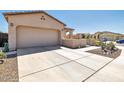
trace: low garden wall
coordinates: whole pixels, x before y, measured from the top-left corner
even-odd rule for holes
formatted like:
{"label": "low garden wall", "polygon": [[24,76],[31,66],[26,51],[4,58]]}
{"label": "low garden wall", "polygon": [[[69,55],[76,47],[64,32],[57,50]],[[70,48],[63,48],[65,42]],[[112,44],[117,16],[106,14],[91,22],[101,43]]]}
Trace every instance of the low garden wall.
{"label": "low garden wall", "polygon": [[96,40],[94,39],[87,39],[87,45],[95,46],[96,44]]}
{"label": "low garden wall", "polygon": [[87,44],[87,40],[85,39],[64,39],[66,40],[62,40],[62,45],[68,47],[72,48],[76,48],[85,47]]}

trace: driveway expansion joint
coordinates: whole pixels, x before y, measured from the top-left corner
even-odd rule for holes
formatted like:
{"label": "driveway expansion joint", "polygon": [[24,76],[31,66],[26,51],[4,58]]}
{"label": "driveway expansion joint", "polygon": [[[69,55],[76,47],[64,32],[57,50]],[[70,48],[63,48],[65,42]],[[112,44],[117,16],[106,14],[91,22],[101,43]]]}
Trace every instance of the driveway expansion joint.
{"label": "driveway expansion joint", "polygon": [[[82,57],[72,60],[68,59],[70,58],[63,57],[70,60],[64,63],[53,66],[42,70],[36,71],[26,75],[21,76],[20,79],[21,79],[28,76],[35,74],[40,72],[45,71],[49,69],[53,68],[66,64],[73,62],[78,63],[74,61],[82,58],[90,57],[88,56],[84,56],[86,57]],[[86,66],[84,67],[86,67],[92,70],[92,69]],[[56,52],[55,51],[55,53],[56,53]],[[58,53],[57,52],[57,54],[58,54]],[[59,55],[60,55],[60,54],[59,53]],[[61,54],[61,56],[62,56],[62,55]],[[80,63],[80,65],[81,65],[81,64]],[[82,66],[83,66],[83,65],[82,64]]]}
{"label": "driveway expansion joint", "polygon": [[96,71],[88,77],[81,82],[84,82],[90,78],[94,75],[105,67],[116,59],[117,58],[113,59],[107,63],[102,67]]}
{"label": "driveway expansion joint", "polygon": [[[109,64],[114,60],[116,59],[114,59],[108,60],[106,64],[102,65],[102,67],[101,67],[97,70],[96,68],[96,70],[91,67],[88,66],[84,64],[82,64],[76,60],[83,59],[87,58],[86,59],[89,57],[94,57],[92,56],[96,57],[93,55],[85,55],[85,51],[79,52],[79,53],[75,51],[69,50],[61,49],[59,49],[63,51],[61,52],[62,51],[58,52],[53,49],[51,52],[56,55],[59,55],[56,57],[62,56],[59,58],[63,58],[67,60],[62,63],[56,64],[49,66],[48,66],[43,69],[40,65],[40,68],[36,70],[37,69],[33,70],[35,71],[29,72],[26,74],[25,72],[25,74],[21,76],[20,74],[20,78],[19,76],[20,80],[22,79],[22,80],[28,77],[29,75],[29,77],[33,75],[36,75],[37,77],[37,74],[43,75],[39,73],[43,73],[41,72],[45,73],[42,71],[49,71],[55,68],[59,68],[59,67],[68,65],[74,63],[79,66],[88,70],[88,68],[90,72],[91,71],[94,73],[91,73],[86,77],[85,78],[80,80],[80,81],[85,82],[86,81],[98,72]],[[67,53],[71,53],[70,54],[66,56],[66,52]],[[64,52],[65,54],[60,54]],[[74,53],[74,57],[72,56]],[[43,49],[46,50],[48,49]],[[53,62],[54,64],[54,59]],[[83,73],[82,74],[83,76]]]}
{"label": "driveway expansion joint", "polygon": [[[77,59],[73,59],[75,60],[82,59],[80,58],[85,58],[90,56],[94,56],[93,55],[89,55],[87,56],[83,56]],[[67,59],[72,60],[68,58],[54,51],[53,52]],[[75,53],[76,54],[75,52],[72,53]],[[77,55],[78,54],[79,54],[78,52]],[[70,52],[70,51],[69,50],[69,52]]]}
{"label": "driveway expansion joint", "polygon": [[76,63],[89,69],[91,69],[91,70],[96,72],[97,71],[93,69],[80,63],[75,61],[74,62]]}
{"label": "driveway expansion joint", "polygon": [[66,64],[71,63],[71,61],[67,61],[67,62],[53,66],[50,67],[45,69],[36,71],[26,75],[21,76],[20,78],[22,78],[35,74],[40,72],[45,71],[52,68],[58,67],[58,66]]}

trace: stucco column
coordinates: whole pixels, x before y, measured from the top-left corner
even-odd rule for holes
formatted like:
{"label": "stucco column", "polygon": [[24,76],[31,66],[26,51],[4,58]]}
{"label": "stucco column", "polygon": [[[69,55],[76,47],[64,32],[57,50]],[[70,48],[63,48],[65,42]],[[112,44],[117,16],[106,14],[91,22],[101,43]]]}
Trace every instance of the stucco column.
{"label": "stucco column", "polygon": [[8,37],[9,49],[11,51],[16,50],[16,26],[10,26],[9,24],[9,29],[8,34],[9,36]]}
{"label": "stucco column", "polygon": [[62,45],[62,41],[64,38],[64,33],[65,35],[64,30],[60,30],[60,45]]}

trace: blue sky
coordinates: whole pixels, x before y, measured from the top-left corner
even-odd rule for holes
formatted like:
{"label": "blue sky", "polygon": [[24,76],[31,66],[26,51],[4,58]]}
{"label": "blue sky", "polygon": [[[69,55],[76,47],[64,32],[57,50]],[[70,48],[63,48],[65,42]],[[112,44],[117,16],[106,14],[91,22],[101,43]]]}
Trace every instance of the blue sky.
{"label": "blue sky", "polygon": [[[67,26],[75,29],[75,32],[84,33],[93,33],[99,31],[109,31],[119,33],[123,33],[124,35],[124,11],[118,10],[113,11],[111,10],[107,11],[103,10],[98,10],[100,11],[94,10],[95,11],[91,10],[47,10],[46,12],[60,20],[66,24],[67,24]],[[10,12],[10,10],[8,11],[0,11],[0,31],[5,32],[9,31],[8,30],[8,25],[5,19],[2,14],[4,12]]]}

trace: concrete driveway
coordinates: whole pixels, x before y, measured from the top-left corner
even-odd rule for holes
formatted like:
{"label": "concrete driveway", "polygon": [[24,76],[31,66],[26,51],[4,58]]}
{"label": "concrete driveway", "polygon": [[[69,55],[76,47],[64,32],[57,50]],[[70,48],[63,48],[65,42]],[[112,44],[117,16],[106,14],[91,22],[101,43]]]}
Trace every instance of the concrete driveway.
{"label": "concrete driveway", "polygon": [[74,82],[79,82],[87,80],[87,79],[97,71],[110,62],[111,62],[112,59],[110,58],[97,55],[85,52],[85,50],[92,49],[96,48],[97,47],[93,47],[78,49],[71,49],[63,47],[55,46],[53,47],[39,47],[35,48],[19,49],[17,50],[18,58],[18,65],[19,77],[19,81],[26,82],[48,82],[63,82],[67,81]]}

